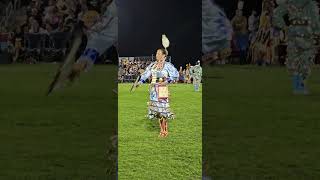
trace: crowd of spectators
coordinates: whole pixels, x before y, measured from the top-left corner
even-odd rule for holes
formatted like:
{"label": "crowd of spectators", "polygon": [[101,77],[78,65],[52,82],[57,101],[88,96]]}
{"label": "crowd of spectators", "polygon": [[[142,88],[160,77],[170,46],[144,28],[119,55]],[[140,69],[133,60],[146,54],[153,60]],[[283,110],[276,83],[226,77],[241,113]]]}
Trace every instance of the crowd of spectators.
{"label": "crowd of spectators", "polygon": [[137,78],[137,76],[144,72],[145,68],[153,61],[152,58],[153,57],[126,57],[124,58],[119,58],[119,65],[118,78],[119,82],[131,82]]}
{"label": "crowd of spectators", "polygon": [[[230,43],[232,45],[227,49],[230,50],[230,56],[214,57],[218,61],[212,61],[208,60],[208,63],[224,64],[231,63],[264,65],[285,65],[287,54],[287,39],[288,34],[287,30],[280,30],[274,26],[273,12],[275,7],[277,6],[273,0],[263,0],[262,2],[260,11],[253,9],[250,15],[247,2],[240,0],[238,2],[238,7],[233,14],[232,18],[229,18],[233,33]],[[319,63],[320,61],[320,48],[314,62]],[[286,23],[290,23],[286,15],[285,19]],[[219,53],[223,53],[223,51]]]}
{"label": "crowd of spectators", "polygon": [[[133,82],[139,75],[143,73],[148,65],[150,65],[153,60],[151,56],[147,56],[145,57],[125,57],[119,58],[119,66],[118,77],[118,81],[122,83],[129,82]],[[185,67],[180,66],[179,71],[179,78],[177,82],[182,83],[192,83],[192,78],[190,75],[189,68],[190,70],[191,64],[189,63],[185,65]]]}
{"label": "crowd of spectators", "polygon": [[[67,33],[71,31],[73,26],[78,20],[82,20],[87,27],[90,27],[97,19],[101,12],[103,12],[108,5],[112,0],[105,0],[102,4],[95,0],[26,0],[22,2],[20,9],[24,9],[25,14],[18,17],[20,19],[17,19],[12,32],[8,32],[9,35],[8,40],[8,50],[13,56],[13,62],[21,60],[28,61],[28,57],[25,57],[25,51],[27,47],[26,38],[26,34],[39,34],[50,35],[56,33]],[[66,35],[66,38],[70,37]]]}

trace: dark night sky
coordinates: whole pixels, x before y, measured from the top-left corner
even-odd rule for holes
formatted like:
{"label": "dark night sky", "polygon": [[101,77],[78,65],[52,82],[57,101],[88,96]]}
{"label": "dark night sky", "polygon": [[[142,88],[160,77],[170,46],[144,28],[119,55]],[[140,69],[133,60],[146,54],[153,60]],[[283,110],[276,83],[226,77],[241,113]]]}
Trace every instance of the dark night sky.
{"label": "dark night sky", "polygon": [[160,0],[137,0],[133,1],[123,0],[118,0],[119,24],[119,52],[120,56],[150,56],[155,53],[157,48],[162,47],[161,40],[161,36],[164,32],[170,40],[169,54],[172,56],[172,62],[177,66],[184,65],[189,62],[194,64],[201,55],[201,1],[197,0]]}

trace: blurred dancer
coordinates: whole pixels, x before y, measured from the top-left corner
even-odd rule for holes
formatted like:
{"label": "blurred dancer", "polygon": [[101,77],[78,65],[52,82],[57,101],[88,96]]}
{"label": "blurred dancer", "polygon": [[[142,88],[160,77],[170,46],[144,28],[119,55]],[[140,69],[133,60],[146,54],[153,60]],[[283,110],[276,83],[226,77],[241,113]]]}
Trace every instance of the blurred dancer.
{"label": "blurred dancer", "polygon": [[[306,87],[306,81],[309,76],[311,72],[311,66],[313,65],[315,57],[317,50],[316,46],[318,42],[320,33],[320,27],[319,10],[316,2],[312,0],[277,0],[278,6],[274,11],[273,21],[275,26],[282,29],[288,29],[288,44],[287,49],[288,59],[286,64],[290,74],[292,77],[293,91],[296,95],[296,93],[308,94],[308,90]],[[290,25],[287,27],[285,21],[283,17],[288,13]]]}
{"label": "blurred dancer", "polygon": [[115,0],[111,0],[110,4],[108,6],[102,16],[98,18],[98,21],[92,26],[94,27],[89,28],[87,33],[88,41],[84,52],[76,62],[73,66],[72,71],[69,76],[69,80],[72,82],[79,77],[82,72],[87,71],[93,66],[97,58],[105,52],[109,48],[117,42],[118,38],[118,19],[117,8],[115,2]]}
{"label": "blurred dancer", "polygon": [[214,0],[203,0],[202,3],[202,51],[204,55],[202,60],[204,64],[208,64],[218,59],[224,59],[231,54],[231,46],[230,42],[232,39],[232,27],[230,22],[223,11],[215,4]]}

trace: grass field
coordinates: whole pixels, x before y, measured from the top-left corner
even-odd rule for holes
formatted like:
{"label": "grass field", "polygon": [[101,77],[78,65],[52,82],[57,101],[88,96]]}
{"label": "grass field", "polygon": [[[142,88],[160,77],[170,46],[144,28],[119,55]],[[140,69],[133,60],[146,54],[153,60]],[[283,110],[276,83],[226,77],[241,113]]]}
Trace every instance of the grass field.
{"label": "grass field", "polygon": [[188,179],[201,179],[202,165],[202,97],[201,92],[194,92],[192,85],[176,84],[170,86],[171,100],[171,108],[177,117],[169,123],[169,136],[164,139],[158,138],[159,130],[158,122],[151,121],[145,118],[147,111],[147,104],[149,96],[148,89],[148,85],[143,85],[137,89],[133,94],[129,92],[131,84],[119,84],[118,116],[119,144],[119,171],[119,179],[175,179],[179,180]]}
{"label": "grass field", "polygon": [[1,144],[0,157],[0,179],[47,180],[57,179],[61,180],[72,179],[85,179],[96,180],[107,179],[106,170],[110,166],[110,162],[107,161],[106,152],[110,145],[109,138],[117,125],[117,95],[112,92],[112,88],[116,88],[115,79],[117,76],[117,66],[95,66],[90,72],[83,75],[78,83],[74,86],[63,91],[55,93],[51,97],[46,97],[45,94],[48,86],[53,77],[58,66],[50,64],[39,64],[37,65],[4,65],[0,66],[0,80],[1,84],[0,91],[0,140]]}
{"label": "grass field", "polygon": [[[192,85],[174,85],[169,89],[172,95],[171,106],[177,117],[169,125],[169,136],[165,139],[158,139],[159,128],[157,123],[145,119],[148,97],[147,85],[141,86],[133,94],[129,93],[129,84],[119,84],[119,99],[110,89],[117,87],[114,81],[117,75],[117,66],[96,66],[88,73],[84,74],[75,86],[56,93],[49,97],[45,97],[45,92],[56,70],[56,65],[42,64],[37,65],[0,65],[0,144],[0,179],[28,180],[39,179],[43,180],[52,179],[110,179],[105,173],[108,163],[105,153],[110,144],[109,138],[117,124],[117,115],[119,130],[119,179],[198,179],[201,175],[201,151],[208,165],[208,174],[216,180],[265,180],[317,180],[320,176],[320,163],[319,159],[320,145],[320,69],[316,66],[308,83],[311,92],[310,96],[297,96],[291,94],[291,81],[285,69],[280,67],[220,66],[204,69],[203,106],[201,102],[201,93],[194,93]],[[204,117],[201,122],[202,106]]]}
{"label": "grass field", "polygon": [[266,180],[315,180],[320,178],[320,163],[319,159],[320,145],[320,72],[319,67],[315,68],[308,83],[311,92],[310,96],[300,96],[292,95],[291,81],[285,68],[276,67],[230,66],[219,66],[205,69],[205,79],[203,93],[204,98],[203,105],[204,118],[203,123],[203,143],[204,157],[208,164],[208,174],[216,180]]}

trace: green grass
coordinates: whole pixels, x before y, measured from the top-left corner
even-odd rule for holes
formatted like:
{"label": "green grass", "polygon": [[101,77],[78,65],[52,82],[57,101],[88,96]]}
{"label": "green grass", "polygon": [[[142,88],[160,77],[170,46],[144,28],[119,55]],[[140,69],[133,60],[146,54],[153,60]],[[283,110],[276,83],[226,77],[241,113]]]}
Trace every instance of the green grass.
{"label": "green grass", "polygon": [[132,94],[129,93],[129,84],[119,84],[119,110],[117,115],[117,96],[110,91],[117,86],[114,82],[117,74],[117,67],[103,66],[96,66],[89,73],[85,73],[75,86],[56,93],[49,97],[44,96],[48,86],[54,75],[57,65],[0,65],[0,144],[0,179],[107,179],[105,171],[109,165],[105,153],[110,144],[108,139],[117,125],[116,120],[119,113],[119,179],[199,179],[201,172],[202,133],[203,135],[203,155],[208,163],[208,174],[217,179],[239,180],[272,179],[308,180],[319,179],[320,171],[319,151],[320,147],[320,72],[319,67],[315,68],[308,83],[311,92],[310,96],[297,96],[291,94],[291,80],[284,68],[273,67],[263,68],[248,66],[221,66],[204,69],[203,110],[204,115],[203,124],[201,116],[202,111],[201,94],[193,92],[192,85],[174,85],[170,88],[172,109],[176,115],[176,119],[169,123],[169,136],[165,139],[158,139],[159,128],[157,123],[144,119],[147,109],[148,93],[146,84],[139,88]]}
{"label": "green grass", "polygon": [[292,95],[291,80],[285,68],[271,67],[266,68],[249,66],[219,66],[204,69],[205,73],[203,111],[204,115],[203,124],[203,155],[208,164],[208,174],[216,180],[222,179],[235,180],[259,180],[270,179],[281,180],[285,179],[292,180],[307,180],[320,179],[320,163],[319,159],[320,145],[320,74],[319,67],[314,68],[312,75],[308,82],[311,93],[309,96]]}
{"label": "green grass", "polygon": [[177,85],[172,85],[168,88],[171,94],[170,104],[172,110],[175,114],[177,118],[169,122],[169,135],[165,140],[158,137],[160,128],[157,121],[151,121],[145,118],[147,111],[147,104],[149,96],[148,89],[148,85],[143,85],[130,94],[129,91],[131,84],[119,84],[118,114],[119,148],[118,146],[119,156],[119,179],[176,179],[180,180],[185,179],[201,179],[202,165],[202,92],[193,92],[193,86],[181,84]]}
{"label": "green grass", "polygon": [[111,145],[109,139],[117,125],[117,96],[112,92],[112,88],[116,88],[115,79],[117,76],[117,66],[96,66],[88,73],[83,74],[79,82],[74,86],[53,94],[50,98],[45,96],[46,90],[54,75],[58,66],[50,64],[39,64],[37,65],[4,65],[0,66],[0,80],[1,84],[0,93],[0,120],[1,124],[0,129],[0,179],[46,179],[91,179],[107,179],[106,170],[110,166],[110,162],[107,161],[106,152]]}

